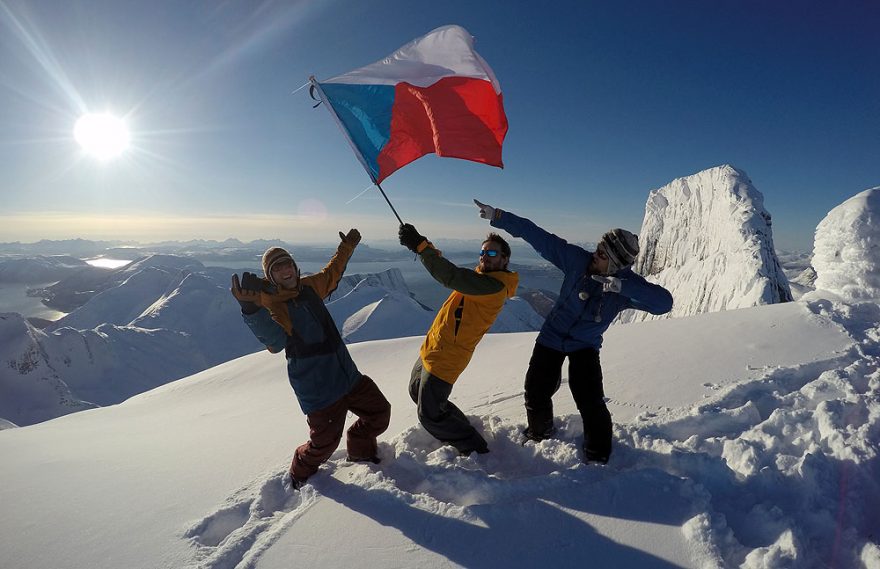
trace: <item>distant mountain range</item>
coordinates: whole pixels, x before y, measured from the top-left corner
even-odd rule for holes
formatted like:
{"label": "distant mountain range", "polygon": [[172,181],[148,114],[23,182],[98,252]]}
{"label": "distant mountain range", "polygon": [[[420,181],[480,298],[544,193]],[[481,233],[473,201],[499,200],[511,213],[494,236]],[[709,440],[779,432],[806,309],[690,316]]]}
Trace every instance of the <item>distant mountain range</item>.
{"label": "distant mountain range", "polygon": [[[240,307],[229,292],[230,269],[206,266],[193,258],[174,255],[151,255],[114,270],[98,269],[65,256],[0,261],[0,274],[16,275],[20,281],[28,271],[38,270],[65,277],[40,291],[52,306],[70,310],[69,314],[39,329],[14,312],[0,315],[0,358],[9,364],[0,368],[0,417],[22,426],[80,410],[117,403],[138,393],[263,348],[241,320]],[[346,342],[424,335],[435,314],[412,296],[398,268],[379,273],[346,275],[326,303]],[[544,321],[524,299],[510,299],[493,327],[494,332],[536,331]]]}

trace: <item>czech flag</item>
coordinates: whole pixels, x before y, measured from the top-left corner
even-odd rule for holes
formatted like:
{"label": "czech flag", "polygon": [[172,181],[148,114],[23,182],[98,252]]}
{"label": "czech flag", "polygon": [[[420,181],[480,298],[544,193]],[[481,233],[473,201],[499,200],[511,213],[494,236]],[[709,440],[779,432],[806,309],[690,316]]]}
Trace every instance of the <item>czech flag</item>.
{"label": "czech flag", "polygon": [[401,167],[429,153],[503,167],[501,156],[502,143],[509,127],[504,111],[500,85],[490,67],[474,49],[472,36],[461,26],[447,25],[411,42],[381,61],[322,82],[310,78],[313,87],[336,119],[368,173],[377,184]]}

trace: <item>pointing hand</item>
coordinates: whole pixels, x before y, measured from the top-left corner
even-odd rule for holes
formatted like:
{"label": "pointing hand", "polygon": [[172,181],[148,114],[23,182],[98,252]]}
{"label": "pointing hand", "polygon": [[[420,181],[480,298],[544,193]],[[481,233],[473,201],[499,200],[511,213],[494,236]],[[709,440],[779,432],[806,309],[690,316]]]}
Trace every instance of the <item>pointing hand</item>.
{"label": "pointing hand", "polygon": [[474,202],[480,210],[480,216],[481,218],[490,220],[494,219],[496,209],[491,206],[482,203],[475,199],[474,198]]}

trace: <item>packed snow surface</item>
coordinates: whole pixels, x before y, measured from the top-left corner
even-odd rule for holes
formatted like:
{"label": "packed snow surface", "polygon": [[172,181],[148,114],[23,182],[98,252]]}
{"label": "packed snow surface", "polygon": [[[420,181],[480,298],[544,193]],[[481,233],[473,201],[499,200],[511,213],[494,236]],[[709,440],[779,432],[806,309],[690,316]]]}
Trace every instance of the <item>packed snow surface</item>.
{"label": "packed snow surface", "polygon": [[880,567],[877,440],[880,433],[880,310],[876,303],[847,304],[814,296],[803,301],[612,327],[602,352],[606,391],[615,422],[613,456],[607,467],[581,463],[581,423],[567,388],[567,369],[556,402],[558,437],[539,443],[523,443],[522,381],[536,333],[487,335],[451,394],[490,443],[491,453],[463,458],[430,437],[419,425],[406,388],[421,336],[351,344],[352,357],[392,401],[392,423],[380,440],[381,465],[348,464],[341,448],[298,493],[285,489],[282,481],[294,447],[307,438],[307,426],[286,380],[284,357],[263,352],[245,356],[105,408],[85,411],[29,427],[0,430],[0,557],[7,568],[174,568],[501,567]]}

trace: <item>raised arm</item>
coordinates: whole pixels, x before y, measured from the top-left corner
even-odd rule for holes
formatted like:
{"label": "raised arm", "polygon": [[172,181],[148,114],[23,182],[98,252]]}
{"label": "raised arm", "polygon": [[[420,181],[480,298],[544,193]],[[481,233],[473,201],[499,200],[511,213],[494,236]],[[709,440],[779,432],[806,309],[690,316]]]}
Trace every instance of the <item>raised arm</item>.
{"label": "raised arm", "polygon": [[441,252],[426,241],[426,245],[419,253],[420,259],[422,263],[434,279],[445,287],[455,290],[463,294],[476,296],[494,294],[504,289],[504,283],[492,277],[467,268],[458,267],[442,256]]}
{"label": "raised arm", "polygon": [[504,289],[504,283],[490,276],[485,275],[471,269],[459,267],[443,257],[441,252],[436,248],[410,224],[400,225],[399,234],[400,243],[419,255],[421,262],[435,280],[445,287],[452,289],[467,295],[485,295],[494,294]]}
{"label": "raised arm", "polygon": [[268,310],[262,309],[254,313],[250,314],[243,314],[243,319],[258,340],[272,353],[277,353],[283,351],[287,344],[288,336],[284,329],[273,319]]}
{"label": "raised arm", "polygon": [[504,230],[513,236],[522,238],[530,245],[545,259],[563,271],[580,256],[584,254],[584,250],[543,229],[528,219],[517,216],[509,212],[483,204],[475,199],[474,201],[480,209],[480,215],[490,221],[490,225]]}
{"label": "raised arm", "polygon": [[619,294],[628,298],[630,307],[657,315],[665,314],[671,310],[673,305],[673,298],[670,292],[660,285],[649,282],[639,275],[628,269],[620,273],[620,289]]}
{"label": "raised arm", "polygon": [[341,241],[335,254],[324,268],[317,273],[302,278],[302,284],[312,287],[322,299],[330,295],[337,287],[338,283],[345,271],[348,262],[361,238],[360,232],[356,229],[351,229],[347,234],[339,233]]}

